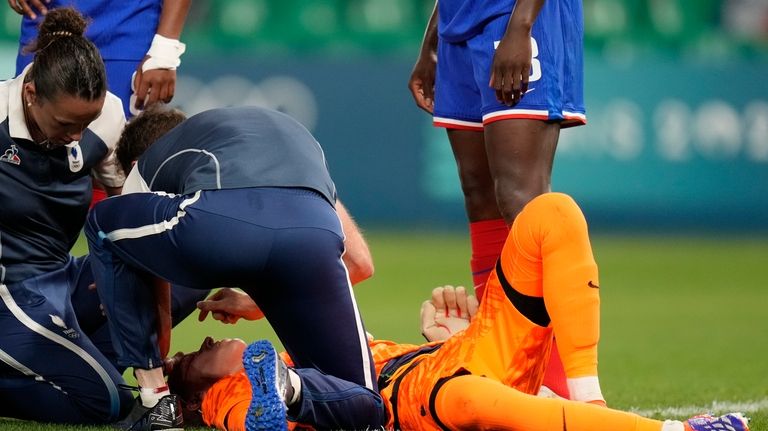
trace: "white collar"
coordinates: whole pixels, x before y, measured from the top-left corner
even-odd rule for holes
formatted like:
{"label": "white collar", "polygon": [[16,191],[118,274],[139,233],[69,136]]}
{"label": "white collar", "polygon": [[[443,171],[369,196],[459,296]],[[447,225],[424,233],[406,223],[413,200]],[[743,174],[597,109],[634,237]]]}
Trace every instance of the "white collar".
{"label": "white collar", "polygon": [[22,95],[24,79],[32,65],[31,62],[18,76],[12,79],[9,85],[8,117],[9,129],[9,133],[12,138],[19,138],[33,141],[25,120],[23,103],[22,102]]}

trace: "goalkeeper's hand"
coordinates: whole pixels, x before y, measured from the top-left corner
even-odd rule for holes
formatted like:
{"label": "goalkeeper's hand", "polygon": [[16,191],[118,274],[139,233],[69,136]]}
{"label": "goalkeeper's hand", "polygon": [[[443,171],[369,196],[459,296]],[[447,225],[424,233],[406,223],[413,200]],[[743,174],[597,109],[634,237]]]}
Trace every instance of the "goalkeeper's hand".
{"label": "goalkeeper's hand", "polygon": [[197,307],[200,311],[198,318],[199,321],[203,321],[210,312],[214,320],[218,320],[223,323],[234,324],[241,318],[248,320],[258,320],[265,316],[250,296],[238,290],[230,288],[222,288],[206,299],[197,303]]}
{"label": "goalkeeper's hand", "polygon": [[421,308],[421,332],[428,341],[443,341],[469,326],[471,320],[476,314],[478,307],[478,300],[472,295],[468,294],[463,286],[454,287],[449,285],[433,288],[431,299],[424,302]]}

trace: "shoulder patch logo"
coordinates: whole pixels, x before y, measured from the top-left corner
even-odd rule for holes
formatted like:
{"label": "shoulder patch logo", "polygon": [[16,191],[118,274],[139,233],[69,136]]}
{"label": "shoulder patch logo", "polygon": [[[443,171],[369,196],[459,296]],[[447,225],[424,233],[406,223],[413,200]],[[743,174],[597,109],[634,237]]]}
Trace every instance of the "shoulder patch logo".
{"label": "shoulder patch logo", "polygon": [[10,163],[16,165],[21,165],[21,160],[18,154],[18,149],[15,144],[11,144],[10,148],[6,150],[2,156],[0,156],[0,161]]}
{"label": "shoulder patch logo", "polygon": [[70,172],[78,172],[82,169],[83,165],[83,158],[81,149],[77,141],[67,145],[67,155],[69,166]]}

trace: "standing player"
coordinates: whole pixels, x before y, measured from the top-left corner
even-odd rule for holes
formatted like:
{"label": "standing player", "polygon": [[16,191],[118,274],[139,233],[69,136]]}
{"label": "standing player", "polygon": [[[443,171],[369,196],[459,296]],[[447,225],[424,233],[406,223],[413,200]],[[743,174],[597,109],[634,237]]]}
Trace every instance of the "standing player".
{"label": "standing player", "polygon": [[33,59],[24,49],[37,36],[37,26],[49,10],[64,6],[73,6],[91,21],[86,36],[98,47],[106,66],[110,91],[122,100],[126,117],[130,117],[146,106],[159,101],[167,103],[174,97],[177,68],[180,64],[180,56],[185,52],[185,45],[179,41],[190,5],[190,0],[115,1],[99,0],[9,0],[10,7],[22,15],[19,53],[17,59],[17,74]]}
{"label": "standing player", "polygon": [[[346,213],[337,210],[336,192],[321,147],[305,128],[285,114],[261,108],[249,107],[207,110],[180,123],[157,109],[145,111],[127,125],[118,147],[139,148],[125,153],[134,157],[146,147],[126,181],[126,191],[139,191],[99,202],[90,213],[85,230],[93,260],[96,284],[107,314],[120,365],[134,368],[144,406],[136,419],[141,425],[162,415],[175,424],[179,418],[173,410],[163,408],[174,402],[164,382],[156,338],[151,279],[156,276],[172,283],[205,290],[220,286],[239,286],[253,298],[299,366],[320,370],[347,384],[350,390],[340,396],[356,405],[353,423],[378,427],[383,420],[383,407],[377,389],[370,353],[345,264],[345,235],[351,220],[340,220]],[[297,419],[325,428],[326,416],[321,401],[317,408],[299,411]],[[272,416],[265,414],[255,420],[269,429]],[[312,376],[300,375],[301,384],[311,385]]]}
{"label": "standing player", "polygon": [[[86,35],[98,48],[106,66],[109,90],[122,100],[125,117],[129,118],[145,107],[159,101],[167,103],[174,97],[176,80],[176,69],[180,64],[180,56],[185,52],[185,45],[179,41],[191,0],[110,1],[105,0],[8,0],[10,7],[22,15],[19,52],[17,58],[17,75],[33,58],[25,48],[37,35],[37,28],[41,20],[49,10],[64,6],[73,6],[91,21]],[[94,203],[106,197],[104,191],[95,184],[93,199]]]}
{"label": "standing player", "polygon": [[[677,431],[748,430],[746,420],[738,414],[690,419],[686,422],[649,420],[634,414],[605,408],[597,377],[596,354],[598,323],[599,283],[583,215],[571,198],[561,194],[546,194],[533,199],[515,220],[499,264],[489,278],[486,297],[471,322],[472,304],[461,291],[448,286],[433,292],[433,301],[422,307],[422,332],[429,334],[435,325],[451,326],[446,342],[412,345],[373,340],[371,346],[376,364],[379,386],[389,416],[388,430],[471,430],[484,429],[530,431]],[[259,397],[269,385],[261,385],[262,375],[281,375],[275,372],[284,368],[267,341],[260,341],[246,348],[244,343],[230,340],[216,345],[209,337],[195,354],[174,356],[169,381],[185,402],[186,412],[201,411],[203,423],[225,430],[255,430],[248,421],[254,412],[268,409],[272,404]],[[541,381],[553,333],[558,335],[576,401],[534,397]],[[256,306],[242,295],[228,294],[230,302],[206,301],[202,309],[221,313],[232,317]],[[302,403],[302,397],[335,400],[334,392],[343,392],[344,388],[316,387],[301,392],[291,406]],[[343,414],[356,406],[335,405]],[[447,323],[441,316],[457,316]],[[256,360],[263,355],[273,360]],[[239,367],[241,357],[245,372]]]}
{"label": "standing player", "polygon": [[[458,169],[468,218],[472,249],[471,267],[477,296],[482,301],[484,284],[500,253],[509,226],[526,203],[539,194],[550,191],[553,160],[561,128],[584,124],[586,120],[582,92],[582,41],[583,25],[581,0],[439,0],[428,23],[420,53],[409,82],[409,87],[418,106],[432,114],[434,125],[446,128]],[[563,395],[567,395],[557,354],[552,355],[553,370],[548,373],[547,385]]]}
{"label": "standing player", "polygon": [[83,36],[86,22],[74,9],[59,9],[49,13],[42,22],[38,39],[33,47],[34,61],[16,78],[0,83],[0,185],[0,375],[0,416],[60,423],[105,423],[116,420],[132,400],[129,392],[118,388],[123,378],[99,348],[109,341],[96,333],[103,323],[97,295],[87,288],[93,281],[88,259],[71,257],[69,252],[79,235],[85,220],[91,193],[91,174],[111,192],[118,193],[125,179],[115,163],[114,148],[125,121],[119,99],[107,91],[105,68],[96,47]]}

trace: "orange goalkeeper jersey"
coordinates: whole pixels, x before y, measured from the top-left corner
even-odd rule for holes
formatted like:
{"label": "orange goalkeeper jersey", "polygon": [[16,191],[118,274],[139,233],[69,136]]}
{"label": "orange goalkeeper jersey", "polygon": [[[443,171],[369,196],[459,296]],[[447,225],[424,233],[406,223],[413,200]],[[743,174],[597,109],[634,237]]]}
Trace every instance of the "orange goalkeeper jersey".
{"label": "orange goalkeeper jersey", "polygon": [[433,430],[441,429],[431,404],[436,390],[444,379],[467,373],[486,377],[527,394],[536,394],[540,387],[551,349],[553,337],[556,333],[567,377],[597,376],[597,344],[599,336],[599,280],[583,215],[574,201],[565,194],[550,193],[535,198],[520,213],[513,224],[497,265],[486,283],[486,291],[477,314],[466,330],[450,338],[438,349],[416,357],[401,366],[380,389],[390,416],[387,428]]}

